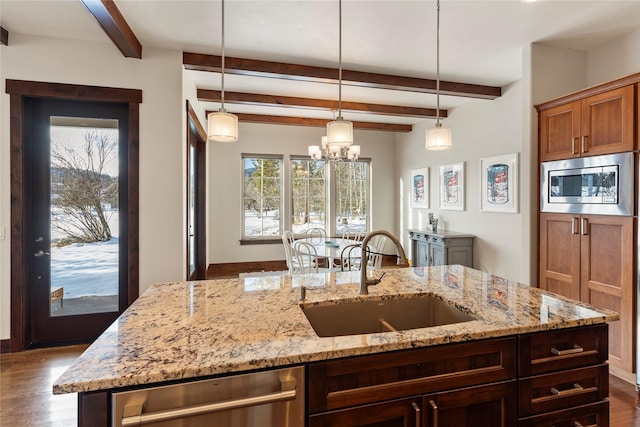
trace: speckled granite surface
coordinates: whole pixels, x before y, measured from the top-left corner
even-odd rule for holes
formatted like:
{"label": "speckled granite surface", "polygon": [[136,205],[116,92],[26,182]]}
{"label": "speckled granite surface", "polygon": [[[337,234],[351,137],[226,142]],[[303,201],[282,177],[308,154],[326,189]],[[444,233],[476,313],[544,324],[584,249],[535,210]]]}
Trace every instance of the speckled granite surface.
{"label": "speckled granite surface", "polygon": [[[54,393],[84,392],[180,379],[403,349],[599,323],[619,319],[616,313],[599,309],[462,266],[384,270],[388,273],[379,285],[371,287],[369,296],[358,295],[359,272],[321,274],[309,276],[276,276],[161,284],[153,285],[107,330],[85,352],[53,385]],[[379,299],[430,294],[457,306],[479,319],[457,324],[404,331],[322,338],[317,336],[300,308],[300,284],[308,286],[304,304],[336,303],[340,300]]]}

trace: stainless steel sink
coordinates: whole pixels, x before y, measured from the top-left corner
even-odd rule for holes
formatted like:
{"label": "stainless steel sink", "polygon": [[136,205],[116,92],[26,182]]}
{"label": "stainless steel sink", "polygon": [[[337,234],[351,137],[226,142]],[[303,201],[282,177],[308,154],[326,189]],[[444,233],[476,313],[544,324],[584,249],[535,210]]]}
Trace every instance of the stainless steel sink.
{"label": "stainless steel sink", "polygon": [[306,316],[317,335],[321,337],[327,337],[397,331],[437,326],[477,320],[470,315],[447,303],[433,296],[421,296],[408,298],[398,298],[383,300],[374,300],[301,306],[302,310]]}

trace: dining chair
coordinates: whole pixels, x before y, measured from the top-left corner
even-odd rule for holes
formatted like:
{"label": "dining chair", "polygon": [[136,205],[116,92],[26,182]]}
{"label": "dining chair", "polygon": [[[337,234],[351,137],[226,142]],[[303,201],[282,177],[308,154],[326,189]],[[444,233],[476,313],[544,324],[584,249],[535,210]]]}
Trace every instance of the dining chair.
{"label": "dining chair", "polygon": [[298,260],[293,255],[292,250],[292,246],[295,241],[295,239],[292,232],[287,230],[282,235],[282,240],[285,252],[285,257],[287,266],[290,274],[295,274],[298,266]]}
{"label": "dining chair", "polygon": [[299,240],[300,241],[295,241],[292,247],[292,251],[297,260],[296,273],[301,274],[317,273],[327,271],[327,269],[318,267],[318,254],[315,246],[307,241]]}
{"label": "dining chair", "polygon": [[350,244],[354,242],[355,241],[360,241],[363,239],[364,235],[361,233],[355,230],[346,230],[342,235],[342,236],[341,240],[343,244]]}
{"label": "dining chair", "polygon": [[309,239],[312,244],[318,244],[324,242],[326,239],[326,233],[324,229],[320,228],[311,228],[306,231],[306,235],[307,239]]}
{"label": "dining chair", "polygon": [[375,235],[371,240],[369,244],[369,250],[372,252],[368,252],[367,265],[369,269],[377,270],[381,268],[382,260],[387,237],[383,235]]}
{"label": "dining chair", "polygon": [[342,271],[360,270],[360,256],[354,257],[354,249],[357,253],[361,247],[361,244],[350,244],[345,246],[344,246],[341,252],[340,263],[339,269]]}

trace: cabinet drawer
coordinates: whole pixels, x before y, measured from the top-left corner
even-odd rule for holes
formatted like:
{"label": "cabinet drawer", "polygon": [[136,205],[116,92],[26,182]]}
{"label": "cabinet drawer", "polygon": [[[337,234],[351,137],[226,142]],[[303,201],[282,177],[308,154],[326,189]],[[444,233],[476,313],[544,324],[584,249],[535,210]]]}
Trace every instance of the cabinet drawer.
{"label": "cabinet drawer", "polygon": [[608,395],[608,364],[603,364],[595,366],[576,369],[522,379],[519,382],[519,413],[521,417],[552,411],[556,411],[569,408],[578,405],[593,403],[605,399]]}
{"label": "cabinet drawer", "polygon": [[518,427],[609,427],[609,401],[603,401],[592,404],[575,407],[569,409],[531,417],[519,420]]}
{"label": "cabinet drawer", "polygon": [[412,232],[411,234],[410,232],[410,238],[413,240],[427,241],[427,237],[425,234],[421,233],[416,233]]}
{"label": "cabinet drawer", "polygon": [[442,245],[443,244],[443,240],[441,237],[435,236],[429,236],[429,238],[428,240],[430,243]]}
{"label": "cabinet drawer", "polygon": [[355,427],[378,426],[399,427],[420,425],[421,407],[421,397],[418,396],[414,398],[389,401],[339,410],[309,416],[309,427],[337,427],[344,426]]}
{"label": "cabinet drawer", "polygon": [[608,328],[606,324],[593,326],[568,329],[523,335],[519,337],[519,363],[518,370],[519,376],[527,376],[604,363],[608,357]]}
{"label": "cabinet drawer", "polygon": [[466,343],[461,343],[363,356],[317,363],[309,365],[308,380],[308,396],[309,414],[324,411],[371,403],[383,400],[401,398],[421,394],[506,380],[515,378],[516,366],[516,339],[511,337]]}

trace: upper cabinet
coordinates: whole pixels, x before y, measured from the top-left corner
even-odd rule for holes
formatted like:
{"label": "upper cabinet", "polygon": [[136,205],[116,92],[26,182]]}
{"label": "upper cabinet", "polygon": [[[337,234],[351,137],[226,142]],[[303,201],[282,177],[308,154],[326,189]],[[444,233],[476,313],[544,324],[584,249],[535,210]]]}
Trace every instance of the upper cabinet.
{"label": "upper cabinet", "polygon": [[634,85],[628,85],[564,103],[546,108],[545,104],[538,106],[539,116],[539,160],[544,161],[568,159],[574,157],[599,155],[635,150],[634,138],[635,90]]}

